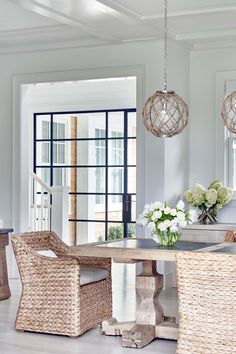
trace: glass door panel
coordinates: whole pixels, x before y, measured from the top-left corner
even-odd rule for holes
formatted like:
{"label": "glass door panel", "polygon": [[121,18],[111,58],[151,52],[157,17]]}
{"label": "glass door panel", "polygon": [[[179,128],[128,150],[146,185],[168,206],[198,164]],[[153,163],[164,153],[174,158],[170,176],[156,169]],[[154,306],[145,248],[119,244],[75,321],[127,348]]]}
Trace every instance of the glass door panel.
{"label": "glass door panel", "polygon": [[132,237],[134,234],[136,214],[136,109],[121,109],[119,110],[110,110],[85,112],[39,113],[34,113],[34,170],[44,182],[51,186],[70,186],[69,215],[69,232],[76,237],[78,243],[90,242],[121,237]]}

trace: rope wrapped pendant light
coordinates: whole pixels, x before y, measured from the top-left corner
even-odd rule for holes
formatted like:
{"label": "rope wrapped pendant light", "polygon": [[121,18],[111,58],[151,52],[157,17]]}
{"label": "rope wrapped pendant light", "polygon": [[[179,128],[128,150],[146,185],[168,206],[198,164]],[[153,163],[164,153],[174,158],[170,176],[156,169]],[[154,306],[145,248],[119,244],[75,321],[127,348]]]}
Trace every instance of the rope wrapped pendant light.
{"label": "rope wrapped pendant light", "polygon": [[229,130],[230,132],[235,133],[236,133],[236,91],[234,91],[228,95],[225,99],[223,103],[223,105],[221,113],[222,119],[223,117],[224,124]]}
{"label": "rope wrapped pendant light", "polygon": [[188,109],[187,105],[182,98],[173,91],[168,91],[167,86],[167,0],[164,0],[165,13],[164,20],[165,18],[164,29],[164,90],[158,91],[147,100],[143,109],[142,113],[144,124],[147,130],[153,134],[158,137],[171,137],[180,133],[184,129],[187,124],[188,120]]}

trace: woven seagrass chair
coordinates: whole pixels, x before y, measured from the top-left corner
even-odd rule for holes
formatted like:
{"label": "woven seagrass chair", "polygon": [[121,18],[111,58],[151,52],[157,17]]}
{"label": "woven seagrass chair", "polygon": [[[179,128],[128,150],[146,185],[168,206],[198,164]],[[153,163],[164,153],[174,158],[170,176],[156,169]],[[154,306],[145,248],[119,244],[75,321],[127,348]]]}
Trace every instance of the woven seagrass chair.
{"label": "woven seagrass chair", "polygon": [[236,354],[236,259],[236,255],[211,253],[183,252],[176,255],[177,265],[177,282],[179,301],[179,333],[177,347],[177,354]]}
{"label": "woven seagrass chair", "polygon": [[227,231],[226,236],[225,234],[224,242],[236,242],[236,232],[234,230],[231,230]]}
{"label": "woven seagrass chair", "polygon": [[[62,242],[60,238],[52,231],[43,231],[20,234],[12,236],[12,242],[15,255],[18,266],[22,284],[22,294],[16,319],[15,328],[20,331],[30,331],[66,335],[72,337],[77,337],[89,329],[112,316],[111,264],[110,259],[91,257],[80,257],[68,256],[68,246]],[[45,251],[50,250],[54,252],[55,257],[51,257],[38,254],[38,251]]]}

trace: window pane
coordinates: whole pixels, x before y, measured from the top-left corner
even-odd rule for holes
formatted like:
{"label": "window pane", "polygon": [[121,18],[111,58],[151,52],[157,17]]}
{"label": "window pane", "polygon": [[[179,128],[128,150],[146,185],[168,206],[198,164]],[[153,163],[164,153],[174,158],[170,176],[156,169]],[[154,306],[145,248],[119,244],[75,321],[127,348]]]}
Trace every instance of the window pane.
{"label": "window pane", "polygon": [[105,134],[106,130],[105,129],[101,129],[95,128],[95,137],[98,138],[105,138]]}
{"label": "window pane", "polygon": [[36,142],[36,165],[39,166],[46,165],[50,164],[50,142],[43,142],[40,141]]}
{"label": "window pane", "polygon": [[128,193],[136,193],[136,167],[129,167],[128,170]]}
{"label": "window pane", "polygon": [[108,157],[109,161],[109,165],[123,165],[124,163],[124,143],[123,139],[121,140],[110,140],[108,143],[109,149],[108,147],[108,152],[109,156]]}
{"label": "window pane", "polygon": [[136,224],[134,223],[129,223],[128,226],[128,237],[136,237]]}
{"label": "window pane", "polygon": [[58,163],[60,164],[64,164],[65,162],[65,144],[63,143],[59,143],[58,146]]}
{"label": "window pane", "polygon": [[76,219],[92,220],[96,220],[105,221],[105,205],[96,205],[96,196],[95,194],[93,195],[73,195],[69,198],[74,197],[76,198],[76,202],[74,205],[74,210],[72,210],[72,212],[75,216]]}
{"label": "window pane", "polygon": [[[118,221],[122,222],[123,216],[123,210],[122,195],[120,196],[116,196],[110,195],[108,199],[108,220],[113,221]],[[116,199],[118,200],[114,200],[114,197],[118,198]]]}
{"label": "window pane", "polygon": [[108,189],[109,193],[123,193],[124,188],[123,187],[124,172],[124,168],[121,167],[117,167],[113,168],[113,167],[108,169]]}
{"label": "window pane", "polygon": [[120,111],[121,112],[109,112],[108,117],[108,127],[109,131],[108,132],[108,136],[111,137],[115,130],[118,134],[119,131],[120,136],[124,137],[124,112]]}
{"label": "window pane", "polygon": [[[68,147],[68,145],[70,145],[65,142],[54,142],[53,145],[53,164],[58,165],[65,164],[66,162],[66,143]],[[72,155],[71,156],[72,158]]]}
{"label": "window pane", "polygon": [[77,244],[81,244],[85,243],[101,241],[105,240],[105,223],[103,222],[77,222],[77,231],[76,229],[77,235]]}
{"label": "window pane", "polygon": [[127,136],[130,137],[136,137],[136,112],[128,112],[128,131]]}
{"label": "window pane", "polygon": [[67,123],[66,121],[62,123],[57,122],[55,121],[56,119],[54,115],[53,118],[53,138],[56,139],[64,139],[65,137],[65,131]]}
{"label": "window pane", "polygon": [[53,186],[64,186],[69,185],[69,183],[70,171],[68,169],[64,168],[53,168]]}
{"label": "window pane", "polygon": [[[95,176],[96,180],[96,192],[98,193],[102,193],[99,191],[101,191],[105,192],[105,188],[104,190],[105,184],[104,186],[105,178],[105,169],[103,168],[96,168],[96,172]],[[96,204],[104,204],[105,202],[105,196],[103,195],[96,195]]]}
{"label": "window pane", "polygon": [[36,171],[37,176],[42,179],[42,181],[48,185],[49,187],[50,185],[50,168],[38,168]]}
{"label": "window pane", "polygon": [[42,158],[41,160],[42,164],[47,163],[51,162],[50,161],[50,144],[45,142],[43,143],[42,144]]}
{"label": "window pane", "polygon": [[122,223],[108,223],[108,240],[114,240],[118,239],[123,238],[124,234],[124,230],[123,229],[124,227]]}
{"label": "window pane", "polygon": [[128,142],[128,153],[127,151],[128,157],[128,165],[136,165],[136,139],[129,139]]}
{"label": "window pane", "polygon": [[56,164],[58,159],[58,145],[55,143],[53,143],[53,163]]}
{"label": "window pane", "polygon": [[65,137],[65,124],[63,123],[57,123],[58,126],[57,131],[57,138],[60,139],[64,139]]}
{"label": "window pane", "polygon": [[51,123],[51,119],[50,115],[37,115],[36,118],[36,139],[50,139],[51,130],[51,126],[50,125]]}
{"label": "window pane", "polygon": [[88,141],[78,141],[77,144],[77,165],[105,165],[105,141],[103,140],[90,140]]}
{"label": "window pane", "polygon": [[[99,167],[95,168],[79,168],[71,169],[69,170],[75,171],[75,189],[76,187],[78,192],[87,193],[105,193],[105,168],[102,168]],[[101,201],[100,198],[99,201]]]}

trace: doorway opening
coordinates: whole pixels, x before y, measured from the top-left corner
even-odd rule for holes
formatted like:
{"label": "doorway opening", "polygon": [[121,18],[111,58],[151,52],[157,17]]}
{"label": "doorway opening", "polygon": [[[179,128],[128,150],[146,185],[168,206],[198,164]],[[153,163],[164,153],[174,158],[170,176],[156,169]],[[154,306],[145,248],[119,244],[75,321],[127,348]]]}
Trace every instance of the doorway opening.
{"label": "doorway opening", "polygon": [[[69,216],[68,240],[70,244],[90,242],[125,237],[131,237],[135,235],[136,206],[136,77],[131,77],[107,79],[60,83],[30,85],[29,98],[31,105],[32,132],[33,152],[31,162],[31,170],[45,183],[50,187],[61,186],[69,186]],[[63,103],[58,101],[63,97]]]}

